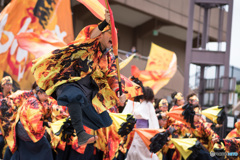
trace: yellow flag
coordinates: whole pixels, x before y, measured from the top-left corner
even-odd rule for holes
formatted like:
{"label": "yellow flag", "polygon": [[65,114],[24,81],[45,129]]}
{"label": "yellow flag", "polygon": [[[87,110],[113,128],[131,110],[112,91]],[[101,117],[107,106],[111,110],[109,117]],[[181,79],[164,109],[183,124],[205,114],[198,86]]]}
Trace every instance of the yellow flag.
{"label": "yellow flag", "polygon": [[216,123],[217,123],[218,113],[223,109],[218,107],[220,106],[213,106],[215,107],[211,107],[202,111],[203,116],[204,115],[213,122]]}
{"label": "yellow flag", "polygon": [[189,148],[195,145],[195,144],[197,140],[196,138],[172,138],[171,140],[175,146],[179,151],[184,158],[185,159],[189,158],[187,157],[191,155],[192,151],[187,148]]}
{"label": "yellow flag", "polygon": [[164,86],[168,83],[175,73],[177,69],[177,58],[175,53],[169,50],[163,48],[153,43],[152,42],[148,61],[146,67],[144,71],[140,71],[134,66],[131,71],[133,76],[137,78],[142,82],[144,86],[147,86],[153,89],[155,95],[163,86]]}
{"label": "yellow flag", "polygon": [[115,127],[117,133],[118,131],[121,126],[121,124],[127,121],[126,119],[127,119],[128,114],[114,113],[109,113],[110,116],[113,122],[112,122]]}
{"label": "yellow flag", "polygon": [[127,64],[129,64],[136,54],[132,54],[131,56],[127,58],[119,64],[120,68],[120,70],[124,68]]}
{"label": "yellow flag", "polygon": [[50,125],[54,134],[55,134],[60,131],[60,130],[63,125],[65,121],[66,123],[66,119],[61,119],[53,123],[50,123]]}

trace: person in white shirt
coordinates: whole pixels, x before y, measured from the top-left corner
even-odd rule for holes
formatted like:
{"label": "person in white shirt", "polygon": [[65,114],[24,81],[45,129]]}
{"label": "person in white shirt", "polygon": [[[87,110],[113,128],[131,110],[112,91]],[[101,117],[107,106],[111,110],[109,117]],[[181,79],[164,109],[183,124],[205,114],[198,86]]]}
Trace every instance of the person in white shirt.
{"label": "person in white shirt", "polygon": [[[141,102],[140,104],[135,106],[133,114],[136,119],[137,119],[136,128],[144,128],[155,129],[159,129],[159,125],[158,121],[153,104],[154,96],[154,94],[151,88],[147,87],[144,87],[144,95],[142,100],[139,101]],[[132,144],[130,148],[127,156],[127,160],[158,160],[158,159],[157,155],[150,152],[138,134],[135,132],[134,138]]]}

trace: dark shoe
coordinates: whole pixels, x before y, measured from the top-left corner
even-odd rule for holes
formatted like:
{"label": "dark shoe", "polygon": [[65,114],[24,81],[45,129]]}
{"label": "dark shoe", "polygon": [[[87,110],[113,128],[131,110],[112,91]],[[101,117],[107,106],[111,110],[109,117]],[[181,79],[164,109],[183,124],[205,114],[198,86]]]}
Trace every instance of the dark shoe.
{"label": "dark shoe", "polygon": [[84,131],[83,131],[79,133],[78,136],[78,144],[79,146],[87,144],[94,143],[97,139],[99,137],[92,135],[91,135],[87,133]]}

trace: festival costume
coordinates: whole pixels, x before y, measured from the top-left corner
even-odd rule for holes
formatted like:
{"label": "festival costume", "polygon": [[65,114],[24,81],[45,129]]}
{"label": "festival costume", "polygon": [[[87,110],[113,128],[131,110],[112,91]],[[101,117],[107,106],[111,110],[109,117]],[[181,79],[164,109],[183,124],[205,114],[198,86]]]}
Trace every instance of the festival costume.
{"label": "festival costume", "polygon": [[[200,108],[196,107],[194,108],[191,104],[187,104],[182,107],[179,107],[174,109],[168,113],[168,115],[182,122],[186,125],[189,126],[189,130],[192,136],[192,138],[197,138],[200,143],[205,147],[205,149],[201,149],[199,153],[202,156],[207,157],[209,158],[210,156],[208,151],[212,151],[214,143],[212,141],[213,138],[219,138],[219,136],[209,127],[211,126],[210,124],[202,123],[200,119],[198,122],[194,122],[194,116],[197,114],[201,114]],[[191,129],[190,127],[191,125]]]}
{"label": "festival costume", "polygon": [[[0,129],[0,158],[3,158],[2,153],[3,155],[3,150],[5,145],[5,141],[2,133],[2,129]],[[13,82],[12,83],[12,78],[9,76],[5,76],[7,77],[2,78],[1,82],[1,86],[5,85],[6,84],[12,84]],[[3,92],[0,92],[0,100],[4,99],[2,98],[6,98],[12,93],[10,92],[6,94],[8,95],[4,96]]]}
{"label": "festival costume", "polygon": [[[174,111],[177,113],[175,113],[176,115],[173,117],[179,118],[177,119],[189,126],[191,126],[190,130],[192,135],[193,135],[193,138],[197,138],[205,148],[209,151],[211,151],[214,145],[212,141],[213,138],[219,138],[219,136],[209,127],[210,126],[205,124],[200,121],[196,122],[194,122],[194,116],[197,114],[201,114],[201,110],[199,107],[195,107],[195,109],[191,104],[187,104],[182,107],[180,107],[171,111],[174,112]],[[178,111],[178,113],[176,112],[176,111]],[[172,116],[171,114],[170,116]]]}
{"label": "festival costume", "polygon": [[44,121],[48,121],[49,118],[51,114],[52,113],[45,109],[46,104],[42,103],[34,96],[32,96],[25,101],[19,109],[15,122],[17,122],[16,126],[17,144],[17,152],[13,153],[16,154],[22,159],[40,159],[38,160],[45,159],[49,159],[49,160],[53,159],[52,152],[50,144],[45,136],[44,137],[46,125],[44,125]]}
{"label": "festival costume", "polygon": [[[51,146],[55,152],[54,153],[54,159],[56,160],[60,160],[79,159],[88,159],[84,156],[85,148],[86,150],[86,145],[79,146],[78,143],[78,138],[75,136],[71,136],[68,142],[65,141],[67,140],[62,140],[61,137],[54,134],[51,128],[46,127],[46,130],[50,136],[51,142],[50,141]],[[44,107],[47,112],[48,114],[49,112],[48,121],[52,123],[53,123],[59,120],[65,119],[65,118],[69,117],[69,113],[68,112],[67,107],[57,105],[57,101],[51,97],[49,97],[47,102],[44,102],[45,107]],[[87,129],[85,126],[85,130],[89,130],[91,129]],[[91,132],[90,130],[89,133]]]}
{"label": "festival costume", "polygon": [[1,120],[1,126],[3,133],[4,136],[6,140],[10,150],[14,153],[16,149],[16,134],[15,127],[17,122],[15,121],[18,113],[18,109],[27,98],[33,96],[33,92],[29,91],[18,91],[14,93],[7,98],[1,100],[0,107],[0,117],[2,117]]}
{"label": "festival costume", "polygon": [[[137,122],[136,126],[140,128],[143,127],[151,129],[159,129],[159,126],[156,114],[153,106],[151,102],[148,102],[144,101],[134,109],[134,113],[133,114],[136,119],[137,119]],[[157,155],[150,152],[137,132],[135,132],[134,136],[133,141],[130,148],[127,156],[127,160],[134,160],[136,159],[141,160],[154,159],[158,159]],[[152,154],[152,159],[151,157]]]}
{"label": "festival costume", "polygon": [[[173,127],[175,128],[177,132],[176,132],[172,135],[169,136],[169,138],[177,138],[182,136],[186,133],[187,127],[186,125],[179,121],[167,115],[169,112],[168,111],[164,112],[161,113],[165,113],[167,116],[167,123],[165,127],[166,128]],[[180,160],[181,158],[180,152],[177,150],[175,146],[172,142],[173,141],[168,141],[163,147],[162,151],[164,155],[165,157],[166,155],[166,159]],[[172,107],[170,111],[171,111],[179,107],[179,106],[176,105]]]}
{"label": "festival costume", "polygon": [[232,138],[228,139],[223,139],[222,141],[224,142],[224,146],[225,152],[230,153],[235,153],[235,155],[227,155],[225,158],[225,159],[230,160],[240,160],[240,139],[235,138]]}
{"label": "festival costume", "polygon": [[[49,97],[47,101],[40,103],[34,96],[33,91],[17,91],[8,97],[7,101],[7,105],[5,104],[1,104],[1,116],[5,119],[1,123],[1,125],[4,129],[4,131],[9,148],[13,154],[13,158],[20,158],[18,157],[25,158],[21,156],[24,155],[29,157],[37,155],[32,155],[26,152],[32,149],[32,151],[37,151],[44,155],[44,150],[50,153],[51,153],[51,149],[49,143],[46,139],[40,137],[46,132],[44,128],[49,129],[37,124],[44,119],[46,122],[54,120],[61,119],[68,116],[63,109],[56,105],[56,100]],[[31,132],[38,131],[41,133],[33,133],[35,134],[30,133],[28,134],[22,124],[20,128],[18,123],[20,116],[20,110],[23,110],[22,113],[25,112],[25,117],[21,115],[21,119],[26,122],[24,126]],[[31,107],[32,104],[40,105],[40,109],[39,106]],[[26,101],[27,99],[31,100],[32,98],[33,103]],[[48,150],[45,149],[47,147],[38,147],[42,145],[47,146]],[[17,138],[17,135],[25,139]],[[54,141],[56,139],[51,139],[53,145]],[[37,119],[42,116],[42,120]],[[42,155],[37,157],[41,159]],[[30,142],[34,140],[38,142]],[[26,112],[26,107],[29,108]],[[41,148],[44,149],[41,152]],[[20,107],[19,112],[17,111]],[[16,145],[18,141],[18,146]],[[45,113],[43,117],[43,113]],[[22,108],[25,107],[25,109]],[[32,125],[29,124],[34,124]]]}
{"label": "festival costume", "polygon": [[[190,132],[190,127],[183,123],[179,121],[175,120],[176,121],[170,124],[172,125],[168,126],[168,130],[170,130],[172,128],[173,131],[169,137],[170,139],[173,138],[181,138],[186,137],[186,134],[189,137],[188,133]],[[172,142],[173,141],[168,141],[163,147],[162,151],[164,155],[165,157],[166,155],[166,159],[181,160],[181,156],[179,151],[178,150]],[[170,117],[169,117],[169,119],[174,119]]]}
{"label": "festival costume", "polygon": [[[5,146],[5,143],[4,138],[2,133],[2,129],[0,129],[0,158],[3,158],[2,154],[4,146]],[[0,92],[0,99],[1,101],[4,97],[2,92]]]}
{"label": "festival costume", "polygon": [[226,137],[226,139],[234,138],[239,137],[240,139],[240,121],[239,121],[235,123],[235,129],[234,129],[231,131],[229,133]]}
{"label": "festival costume", "polygon": [[197,138],[209,152],[210,151],[213,149],[213,145],[214,145],[212,141],[213,138],[219,138],[219,137],[210,127],[206,127],[203,123],[199,122],[195,122],[194,124],[196,128],[195,129],[191,128],[193,136]]}
{"label": "festival costume", "polygon": [[[235,129],[234,129],[231,131],[229,133],[226,137],[224,141],[225,149],[226,152],[236,152],[240,153],[240,121],[239,121],[235,123]],[[240,155],[238,153],[238,157],[232,157],[230,156],[225,158],[230,159],[236,158],[234,159],[238,160],[240,159]]]}
{"label": "festival costume", "polygon": [[57,98],[58,104],[61,105],[67,106],[71,117],[72,123],[78,134],[83,132],[83,128],[82,123],[88,127],[95,130],[103,127],[107,127],[111,125],[112,121],[106,110],[117,104],[118,98],[115,93],[118,88],[118,84],[116,74],[116,66],[114,58],[107,49],[104,53],[100,48],[100,44],[98,38],[90,39],[91,31],[98,25],[92,25],[84,28],[79,34],[77,40],[70,45],[61,49],[53,51],[52,53],[38,59],[32,69],[34,76],[39,87],[46,91],[47,94]]}

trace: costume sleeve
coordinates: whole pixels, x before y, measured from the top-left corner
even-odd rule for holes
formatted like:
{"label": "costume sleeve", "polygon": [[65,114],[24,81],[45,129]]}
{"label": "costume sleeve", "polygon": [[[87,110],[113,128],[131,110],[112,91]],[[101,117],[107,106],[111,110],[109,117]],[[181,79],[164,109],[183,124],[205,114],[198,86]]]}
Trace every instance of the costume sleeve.
{"label": "costume sleeve", "polygon": [[235,127],[238,131],[240,135],[240,121],[239,121],[235,123]]}
{"label": "costume sleeve", "polygon": [[211,128],[206,126],[203,124],[202,123],[202,127],[204,128],[204,131],[206,135],[207,136],[209,141],[213,139],[214,138],[219,138],[219,137]]}
{"label": "costume sleeve", "polygon": [[11,131],[11,123],[14,122],[12,118],[12,114],[13,116],[15,112],[16,114],[16,111],[13,106],[12,99],[11,101],[8,97],[6,98],[0,99],[0,118],[1,116],[0,124],[1,132],[0,130],[0,135],[2,135],[6,136],[7,133]]}
{"label": "costume sleeve", "polygon": [[185,124],[181,122],[177,121],[170,126],[173,126],[175,130],[174,132],[178,135],[178,136],[183,137],[187,135],[188,134],[190,134],[190,131],[186,125],[187,124]]}
{"label": "costume sleeve", "polygon": [[156,113],[155,114],[155,110],[154,107],[152,103],[148,102],[147,105],[147,106],[149,110],[150,115],[149,120],[149,128],[152,129],[159,129],[159,125]]}
{"label": "costume sleeve", "polygon": [[48,118],[50,122],[54,122],[58,120],[67,118],[69,115],[68,110],[67,112],[67,108],[66,106],[62,106],[58,105],[56,100],[50,96],[49,97],[47,103],[48,106],[44,107],[46,108],[45,111],[45,115],[49,116],[44,118]]}
{"label": "costume sleeve", "polygon": [[26,102],[22,105],[20,117],[21,122],[26,130],[29,132],[36,134],[36,133],[40,133],[44,130],[43,123],[43,109],[40,103],[36,100],[31,99],[26,101],[24,101]]}
{"label": "costume sleeve", "polygon": [[[230,139],[236,137],[238,137],[237,130],[236,128],[234,129],[228,133],[228,135],[224,138],[226,139]],[[240,133],[239,136],[240,138]]]}
{"label": "costume sleeve", "polygon": [[33,96],[33,92],[31,91],[21,90],[19,90],[9,96],[10,99],[12,99],[14,106],[18,108],[23,104],[25,100],[26,100],[31,96]]}
{"label": "costume sleeve", "polygon": [[202,124],[203,131],[208,139],[208,150],[211,151],[214,145],[214,143],[212,141],[213,138],[218,138],[219,139],[220,138],[211,128],[206,126],[202,123],[201,126]]}
{"label": "costume sleeve", "polygon": [[73,42],[69,43],[70,44],[81,43],[85,42],[83,43],[87,42],[90,43],[97,39],[99,37],[97,37],[93,39],[90,38],[91,33],[93,30],[95,28],[99,25],[95,24],[93,25],[89,25],[85,27],[81,30],[76,38]]}
{"label": "costume sleeve", "polygon": [[240,139],[233,138],[229,139],[224,139],[225,151],[225,152],[230,153],[234,153],[235,156],[238,156],[233,158],[233,156],[231,155],[228,156],[227,159],[238,159],[240,156],[239,157],[240,149]]}
{"label": "costume sleeve", "polygon": [[42,119],[43,115],[41,110],[37,110],[33,109],[33,111],[31,108],[30,112],[28,112],[29,121],[33,123],[30,123],[30,124],[32,128],[35,132],[36,133],[38,133],[42,131],[43,127],[43,121]]}
{"label": "costume sleeve", "polygon": [[172,124],[176,123],[176,120],[174,118],[170,117],[168,117],[167,120],[167,127],[171,126]]}

